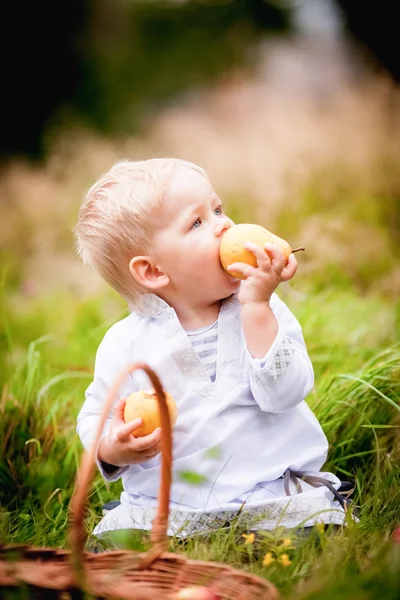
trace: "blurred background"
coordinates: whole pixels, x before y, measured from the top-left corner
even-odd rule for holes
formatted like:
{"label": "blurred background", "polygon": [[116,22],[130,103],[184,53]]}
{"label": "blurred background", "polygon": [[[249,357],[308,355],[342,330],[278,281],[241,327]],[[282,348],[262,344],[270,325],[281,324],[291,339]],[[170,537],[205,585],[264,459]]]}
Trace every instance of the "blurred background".
{"label": "blurred background", "polygon": [[[301,270],[293,284],[299,291],[350,288],[361,294],[377,291],[394,302],[400,293],[399,239],[400,205],[399,143],[400,139],[399,101],[400,55],[392,1],[348,0],[117,0],[72,0],[68,2],[8,3],[3,7],[1,123],[0,214],[0,248],[3,300],[13,313],[26,311],[36,299],[55,294],[69,294],[76,300],[102,294],[106,287],[91,269],[83,266],[75,254],[72,232],[82,196],[95,179],[121,157],[140,159],[155,156],[175,156],[191,160],[205,168],[235,221],[256,221],[296,246],[305,245],[307,250],[299,259]],[[42,334],[39,325],[31,333]]]}

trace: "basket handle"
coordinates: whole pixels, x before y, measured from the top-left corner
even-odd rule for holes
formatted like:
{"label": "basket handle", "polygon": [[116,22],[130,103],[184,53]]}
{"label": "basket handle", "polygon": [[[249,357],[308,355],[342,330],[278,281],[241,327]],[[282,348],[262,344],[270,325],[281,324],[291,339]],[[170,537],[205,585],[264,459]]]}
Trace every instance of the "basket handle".
{"label": "basket handle", "polygon": [[85,504],[87,497],[89,485],[93,476],[97,449],[106,419],[111,409],[114,400],[123,381],[136,370],[144,370],[148,376],[155,390],[158,402],[161,424],[161,448],[162,458],[160,487],[156,515],[152,523],[151,540],[153,546],[149,551],[143,562],[143,568],[149,564],[167,548],[167,535],[171,479],[172,457],[172,431],[165,394],[159,378],[153,370],[145,363],[130,363],[120,371],[109,391],[101,414],[95,438],[89,450],[84,453],[78,470],[76,483],[70,505],[71,511],[70,544],[75,571],[82,576],[83,556],[84,547],[87,537],[83,525]]}

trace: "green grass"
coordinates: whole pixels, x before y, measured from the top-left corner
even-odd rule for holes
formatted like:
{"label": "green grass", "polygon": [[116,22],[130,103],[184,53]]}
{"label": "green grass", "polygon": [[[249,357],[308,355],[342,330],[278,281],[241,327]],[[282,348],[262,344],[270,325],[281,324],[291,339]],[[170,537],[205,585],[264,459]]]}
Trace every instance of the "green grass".
{"label": "green grass", "polygon": [[[400,594],[400,545],[391,540],[392,533],[400,523],[400,349],[396,303],[377,295],[362,295],[348,288],[328,291],[300,290],[284,285],[279,293],[301,321],[316,375],[316,385],[308,401],[319,419],[330,442],[330,450],[326,468],[356,483],[354,499],[361,512],[359,524],[351,523],[340,531],[315,531],[308,540],[278,528],[274,533],[247,545],[238,528],[214,533],[205,540],[171,541],[171,551],[184,553],[193,558],[226,562],[269,578],[276,584],[284,597],[307,599],[353,599],[398,598]],[[0,539],[4,542],[60,547],[68,546],[68,509],[82,450],[75,431],[76,417],[83,400],[84,391],[91,380],[95,351],[106,329],[126,312],[124,305],[113,293],[79,303],[68,293],[17,302],[10,294],[2,294],[1,350],[3,358],[1,371],[2,391],[0,402]],[[87,532],[101,517],[101,504],[120,495],[120,483],[108,485],[96,474],[88,499]],[[147,542],[134,535],[125,543],[137,549],[149,547]],[[263,558],[270,551],[270,566],[263,566]],[[291,564],[282,564],[281,554],[286,554]]]}

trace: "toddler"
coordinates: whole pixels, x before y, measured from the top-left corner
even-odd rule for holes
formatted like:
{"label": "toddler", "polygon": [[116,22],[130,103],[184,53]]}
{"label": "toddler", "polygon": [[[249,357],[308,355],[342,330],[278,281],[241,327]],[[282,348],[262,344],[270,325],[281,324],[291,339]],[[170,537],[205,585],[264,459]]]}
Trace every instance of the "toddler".
{"label": "toddler", "polygon": [[[273,529],[278,523],[289,528],[321,522],[343,524],[343,503],[337,491],[341,481],[331,473],[319,473],[327,457],[328,443],[320,425],[305,401],[314,384],[313,369],[298,321],[275,292],[280,282],[291,280],[298,266],[292,253],[286,266],[280,249],[268,243],[264,248],[248,243],[245,247],[256,256],[257,268],[241,263],[232,264],[230,270],[240,272],[246,279],[235,279],[220,266],[219,249],[223,233],[233,225],[203,169],[184,160],[166,158],[138,161],[120,160],[89,189],[81,207],[75,231],[79,255],[130,304],[130,315],[113,325],[104,336],[96,355],[94,376],[78,418],[77,430],[85,449],[92,445],[106,393],[123,366],[138,361],[150,364],[178,405],[178,418],[173,431],[173,478],[168,534],[184,536],[221,527],[240,514],[249,529]],[[149,530],[155,513],[160,479],[160,429],[141,439],[133,435],[142,422],[138,419],[126,424],[123,417],[126,398],[133,391],[150,389],[146,373],[137,370],[123,383],[97,449],[97,464],[104,478],[110,482],[122,477],[123,488],[120,505],[105,515],[93,532],[96,537],[113,530],[136,528]]]}

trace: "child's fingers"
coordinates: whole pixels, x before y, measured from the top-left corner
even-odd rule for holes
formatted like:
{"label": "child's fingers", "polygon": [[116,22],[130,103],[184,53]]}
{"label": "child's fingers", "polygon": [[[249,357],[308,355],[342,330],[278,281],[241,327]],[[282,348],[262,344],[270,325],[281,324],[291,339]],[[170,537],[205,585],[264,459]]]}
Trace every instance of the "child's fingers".
{"label": "child's fingers", "polygon": [[136,429],[138,429],[143,423],[142,419],[138,418],[127,423],[120,427],[117,433],[117,438],[121,441],[126,441],[129,439]]}
{"label": "child's fingers", "polygon": [[113,420],[117,422],[124,422],[124,411],[127,398],[125,397],[121,397],[117,402],[114,407],[113,412]]}
{"label": "child's fingers", "polygon": [[148,460],[152,458],[153,458],[158,455],[161,451],[161,446],[160,442],[158,442],[155,444],[150,448],[142,451],[143,460],[144,459]]}
{"label": "child's fingers", "polygon": [[284,268],[282,271],[281,276],[281,280],[283,281],[287,281],[291,279],[295,274],[297,270],[298,265],[297,260],[294,254],[293,253],[289,255],[288,263]]}
{"label": "child's fingers", "polygon": [[270,259],[267,253],[263,249],[262,247],[247,241],[244,245],[246,250],[250,252],[255,256],[257,263],[258,267],[264,270],[270,266]]}
{"label": "child's fingers", "polygon": [[150,460],[154,458],[159,454],[160,454],[160,449],[159,449],[146,453],[148,452],[143,452],[141,460],[146,461]]}
{"label": "child's fingers", "polygon": [[135,438],[134,443],[134,450],[139,452],[144,450],[148,450],[157,445],[160,440],[161,436],[161,430],[162,429],[158,428],[147,436],[139,438]]}
{"label": "child's fingers", "polygon": [[246,278],[248,277],[256,274],[256,268],[246,264],[247,263],[233,263],[233,264],[227,266],[228,271],[232,272],[234,271],[239,273],[245,277]]}
{"label": "child's fingers", "polygon": [[268,243],[264,245],[264,250],[270,258],[271,264],[275,270],[281,271],[284,267],[285,263],[285,259],[282,252],[279,247],[273,244]]}

